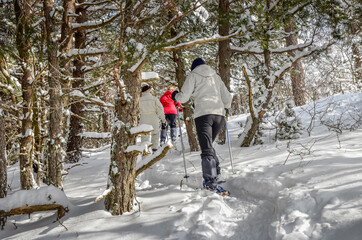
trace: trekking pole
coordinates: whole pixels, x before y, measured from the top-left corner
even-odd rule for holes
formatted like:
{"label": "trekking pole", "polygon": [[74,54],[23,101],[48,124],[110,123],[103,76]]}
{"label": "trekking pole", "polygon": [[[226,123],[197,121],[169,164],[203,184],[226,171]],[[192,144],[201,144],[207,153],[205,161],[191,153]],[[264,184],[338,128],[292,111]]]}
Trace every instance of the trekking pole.
{"label": "trekking pole", "polygon": [[229,134],[228,125],[228,118],[226,113],[225,118],[226,131],[227,133],[228,143],[230,158],[231,166],[233,174],[235,174],[233,166],[233,160],[231,148],[230,138]]}
{"label": "trekking pole", "polygon": [[187,174],[186,163],[184,151],[185,153],[185,150],[183,140],[181,127],[181,123],[179,113],[179,109],[177,106],[177,114],[179,126],[180,133],[181,139],[181,143],[182,149],[183,159],[185,174],[184,178],[186,178],[186,182],[187,182],[187,178],[189,177]]}

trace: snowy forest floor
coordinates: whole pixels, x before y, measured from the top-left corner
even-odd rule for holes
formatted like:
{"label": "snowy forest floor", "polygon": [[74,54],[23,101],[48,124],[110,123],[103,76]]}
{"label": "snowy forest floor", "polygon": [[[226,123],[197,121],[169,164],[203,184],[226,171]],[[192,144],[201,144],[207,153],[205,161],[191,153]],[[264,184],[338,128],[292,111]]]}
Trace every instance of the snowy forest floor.
{"label": "snowy forest floor", "polygon": [[[215,145],[221,164],[223,178],[227,181],[222,186],[231,192],[231,197],[223,197],[202,189],[202,179],[200,153],[185,151],[187,170],[190,177],[187,182],[183,179],[184,173],[183,158],[181,153],[175,149],[171,150],[165,158],[139,176],[136,183],[137,199],[140,204],[140,210],[120,216],[113,216],[104,209],[104,200],[94,203],[95,199],[105,190],[109,164],[109,148],[99,153],[86,153],[79,166],[70,169],[64,180],[64,190],[72,205],[69,211],[62,220],[63,225],[55,221],[56,216],[54,212],[31,214],[30,218],[26,215],[9,217],[4,230],[0,231],[0,239],[122,239],[126,240],[143,239],[221,239],[264,240],[268,239],[299,240],[313,239],[334,240],[360,240],[362,234],[362,126],[357,124],[355,119],[362,117],[362,94],[338,95],[295,109],[305,128],[312,125],[310,137],[306,129],[301,138],[295,140],[273,141],[275,130],[264,135],[264,144],[245,148],[239,148],[238,136],[243,130],[240,124],[245,125],[246,115],[234,116],[229,119],[229,127],[233,154],[234,174],[231,170],[228,145]],[[19,167],[15,165],[8,168],[8,181],[11,186],[10,194],[19,189]],[[342,128],[342,134],[338,134],[325,124],[327,120],[329,124],[336,124]],[[177,148],[181,150],[181,144],[178,139]],[[311,116],[315,116],[315,120],[311,121]],[[348,130],[353,127],[357,129],[352,131]]]}

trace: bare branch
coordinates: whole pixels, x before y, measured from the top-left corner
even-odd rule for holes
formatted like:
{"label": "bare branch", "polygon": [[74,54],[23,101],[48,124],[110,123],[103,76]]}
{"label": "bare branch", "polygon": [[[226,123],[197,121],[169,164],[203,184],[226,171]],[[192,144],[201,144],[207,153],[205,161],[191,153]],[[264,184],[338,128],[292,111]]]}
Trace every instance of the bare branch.
{"label": "bare branch", "polygon": [[252,89],[250,80],[246,72],[246,70],[245,66],[242,66],[242,70],[247,83],[249,92],[248,96],[249,100],[249,107],[252,118],[254,118],[255,114],[254,116],[254,110],[252,100]]}

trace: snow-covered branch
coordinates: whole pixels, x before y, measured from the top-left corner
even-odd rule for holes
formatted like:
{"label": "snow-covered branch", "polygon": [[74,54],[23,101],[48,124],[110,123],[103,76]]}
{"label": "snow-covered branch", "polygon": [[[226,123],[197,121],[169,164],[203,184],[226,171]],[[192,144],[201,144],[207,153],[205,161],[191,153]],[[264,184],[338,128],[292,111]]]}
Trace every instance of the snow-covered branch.
{"label": "snow-covered branch", "polygon": [[161,49],[159,50],[164,51],[172,51],[180,49],[188,48],[198,44],[200,44],[212,42],[217,42],[227,40],[236,37],[241,36],[243,33],[240,29],[239,30],[232,34],[225,36],[220,36],[219,34],[215,34],[215,35],[209,38],[204,38],[198,39],[188,42],[178,44],[174,46],[168,46]]}
{"label": "snow-covered branch", "polygon": [[330,43],[325,45],[321,47],[314,47],[308,51],[305,50],[301,52],[298,52],[295,57],[292,58],[290,62],[287,63],[277,71],[275,72],[273,77],[274,79],[274,86],[278,81],[278,80],[282,78],[284,75],[286,73],[299,61],[304,58],[310,56],[316,52],[322,51],[327,49],[328,48],[333,44],[335,44],[332,42]]}
{"label": "snow-covered branch", "polygon": [[142,165],[136,171],[136,176],[137,176],[144,171],[149,168],[162,159],[173,146],[174,145],[164,145],[164,146],[160,148],[157,152],[151,155],[146,157],[139,163],[136,164],[138,165]]}
{"label": "snow-covered branch", "polygon": [[4,84],[0,82],[0,88],[1,88],[8,90],[11,94],[14,94],[14,89],[9,85]]}
{"label": "snow-covered branch", "polygon": [[109,132],[97,133],[99,132],[84,132],[77,135],[83,138],[100,139],[110,139],[111,137],[111,133]]}
{"label": "snow-covered branch", "polygon": [[97,48],[88,48],[84,49],[74,49],[67,54],[66,55],[68,58],[72,58],[78,56],[91,56],[103,54],[108,52],[108,49],[104,48],[99,49]]}
{"label": "snow-covered branch", "polygon": [[[310,45],[314,42],[310,41],[312,42],[304,43],[305,44],[292,45],[288,47],[276,49],[269,49],[272,54],[280,54],[292,52],[297,50],[302,51],[307,47],[312,46]],[[264,53],[263,49],[259,48],[242,47],[238,47],[231,45],[230,46],[230,50],[237,53],[246,54],[257,54],[261,55],[264,54]]]}
{"label": "snow-covered branch", "polygon": [[97,21],[91,21],[83,23],[73,23],[72,25],[72,29],[73,31],[86,30],[94,29],[103,27],[111,23],[121,16],[121,12],[119,12],[111,18],[107,20],[106,19],[102,19]]}
{"label": "snow-covered branch", "polygon": [[161,36],[165,34],[170,27],[171,27],[177,22],[181,20],[187,16],[191,13],[195,11],[207,3],[207,1],[204,2],[197,5],[193,8],[186,12],[180,16],[180,14],[173,6],[172,2],[168,1],[171,6],[172,9],[175,13],[176,11],[176,16],[172,19],[169,22],[164,28],[161,32]]}
{"label": "snow-covered branch", "polygon": [[94,6],[105,5],[105,4],[113,2],[114,1],[108,0],[104,0],[106,1],[90,2],[76,3],[75,6],[77,8],[88,6]]}

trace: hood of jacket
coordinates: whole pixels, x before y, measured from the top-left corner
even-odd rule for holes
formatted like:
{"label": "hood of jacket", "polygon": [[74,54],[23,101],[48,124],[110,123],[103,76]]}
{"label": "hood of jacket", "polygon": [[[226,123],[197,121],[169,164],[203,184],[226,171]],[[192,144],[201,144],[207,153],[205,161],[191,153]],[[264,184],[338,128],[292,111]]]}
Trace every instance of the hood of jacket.
{"label": "hood of jacket", "polygon": [[167,91],[162,95],[166,97],[171,97],[173,91],[168,91],[170,90]]}
{"label": "hood of jacket", "polygon": [[200,65],[195,68],[192,72],[193,73],[197,74],[204,77],[214,76],[212,75],[216,74],[215,70],[210,67],[209,65],[203,64],[204,65]]}

